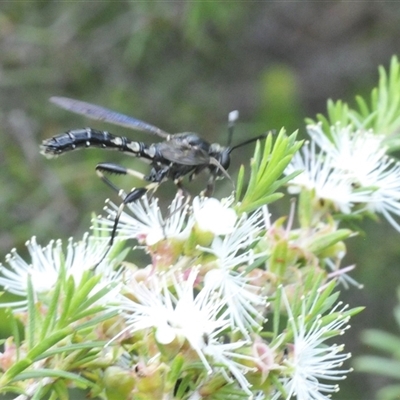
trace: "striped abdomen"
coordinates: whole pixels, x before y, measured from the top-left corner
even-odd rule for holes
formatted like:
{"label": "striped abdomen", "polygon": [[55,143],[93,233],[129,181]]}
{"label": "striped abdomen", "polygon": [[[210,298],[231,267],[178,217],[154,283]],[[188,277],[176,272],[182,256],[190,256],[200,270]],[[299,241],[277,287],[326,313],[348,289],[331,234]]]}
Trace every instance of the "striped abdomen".
{"label": "striped abdomen", "polygon": [[49,158],[55,157],[69,151],[82,148],[96,147],[106,149],[112,149],[129,153],[138,156],[148,158],[147,146],[143,142],[132,141],[125,137],[112,135],[106,131],[101,131],[88,128],[80,129],[72,130],[43,141],[41,147],[41,153]]}

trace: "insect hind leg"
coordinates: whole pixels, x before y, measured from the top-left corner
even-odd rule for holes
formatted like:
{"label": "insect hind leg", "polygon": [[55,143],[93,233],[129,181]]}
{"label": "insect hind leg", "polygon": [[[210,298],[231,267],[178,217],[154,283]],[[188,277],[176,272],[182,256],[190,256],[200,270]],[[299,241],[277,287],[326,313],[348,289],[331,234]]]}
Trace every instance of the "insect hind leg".
{"label": "insect hind leg", "polygon": [[132,169],[126,168],[120,165],[112,163],[101,163],[96,166],[96,172],[100,179],[108,186],[119,194],[121,191],[110,179],[106,177],[104,173],[107,173],[121,175],[130,175],[142,180],[146,180],[145,175]]}
{"label": "insect hind leg", "polygon": [[146,179],[145,175],[134,170],[126,168],[120,165],[112,163],[101,163],[96,166],[96,173],[103,182],[113,190],[116,191],[123,200],[116,213],[109,243],[110,248],[114,242],[119,221],[125,205],[133,202],[141,198],[145,193],[154,188],[154,186],[158,186],[158,184],[152,183],[142,188],[136,188],[127,194],[121,189],[116,186],[105,174],[106,173],[121,175],[130,175],[145,181]]}
{"label": "insect hind leg", "polygon": [[[139,199],[149,190],[147,187],[142,187],[144,188],[139,188],[135,189],[126,195],[124,194],[123,200],[118,209],[115,216],[112,230],[110,238],[109,245],[112,246],[114,242],[115,236],[116,238],[116,233],[120,218],[125,207],[125,205],[133,202]],[[121,190],[120,193],[122,193]]]}

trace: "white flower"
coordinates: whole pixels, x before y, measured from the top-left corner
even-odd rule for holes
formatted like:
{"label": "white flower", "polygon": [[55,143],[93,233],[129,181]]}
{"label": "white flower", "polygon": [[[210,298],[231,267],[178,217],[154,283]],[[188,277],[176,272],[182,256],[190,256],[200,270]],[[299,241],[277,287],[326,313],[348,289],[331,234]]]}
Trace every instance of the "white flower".
{"label": "white flower", "polygon": [[315,143],[320,147],[323,152],[328,153],[334,162],[332,166],[347,172],[355,178],[364,176],[366,171],[374,168],[386,153],[386,149],[383,145],[384,136],[375,134],[371,131],[361,130],[356,130],[351,126],[342,127],[339,123],[331,127],[330,132],[331,140],[329,140],[323,129],[321,123],[307,126],[307,132]]}
{"label": "white flower", "polygon": [[171,343],[177,336],[184,336],[196,350],[203,341],[204,335],[209,335],[217,329],[226,327],[227,323],[224,318],[216,318],[222,307],[222,302],[207,302],[194,298],[193,287],[197,274],[192,271],[187,281],[173,283],[177,298],[168,289],[165,279],[155,274],[149,277],[148,283],[132,281],[127,289],[138,301],[133,301],[123,296],[119,305],[127,322],[129,332],[134,332],[148,328],[154,328],[157,341],[164,344]]}
{"label": "white flower", "polygon": [[[318,198],[332,201],[337,209],[346,214],[350,213],[355,205],[359,206],[357,212],[367,211],[381,213],[396,230],[400,231],[400,225],[393,216],[400,216],[400,165],[386,155],[387,148],[383,144],[384,136],[375,134],[371,131],[355,130],[350,126],[342,127],[338,124],[330,128],[331,141],[328,139],[322,128],[321,124],[307,126],[308,132],[312,139],[312,143],[304,146],[301,152],[296,154],[284,173],[288,174],[296,170],[304,170],[301,174],[297,176],[289,183],[291,192],[299,191],[301,186],[314,191]],[[322,150],[317,154],[316,145]]]}
{"label": "white flower", "polygon": [[346,214],[350,213],[351,209],[355,203],[365,202],[368,198],[361,193],[355,193],[352,186],[353,182],[347,175],[340,170],[334,168],[333,161],[329,154],[324,152],[317,153],[316,149],[316,145],[314,141],[310,143],[306,143],[299,152],[295,154],[285,171],[287,175],[300,170],[302,172],[290,181],[288,189],[289,193],[299,193],[302,187],[310,190],[314,190],[317,198],[331,201],[337,209]]}
{"label": "white flower", "polygon": [[400,216],[400,165],[388,157],[384,157],[374,171],[370,171],[369,175],[365,177],[365,182],[373,189],[366,207],[369,211],[381,213],[396,230],[400,232],[400,225],[394,218],[392,214],[396,216]]}
{"label": "white flower", "polygon": [[[346,329],[349,318],[340,315],[346,307],[338,311],[340,303],[333,307],[328,315],[339,313],[331,322],[323,322],[323,317],[317,316],[310,324],[309,319],[313,306],[307,307],[308,299],[303,298],[301,303],[300,314],[295,317],[284,291],[282,289],[282,297],[288,313],[289,325],[293,335],[293,345],[289,348],[289,352],[282,371],[286,376],[280,379],[286,392],[284,397],[288,400],[294,396],[299,400],[324,400],[329,399],[331,393],[337,392],[339,388],[337,384],[322,382],[326,381],[336,381],[346,379],[345,374],[352,371],[340,369],[344,361],[351,357],[350,353],[341,353],[344,346],[335,344],[329,345],[324,342],[329,338],[343,334]],[[273,399],[282,398],[278,392]],[[318,295],[313,304],[319,300]]]}
{"label": "white flower", "polygon": [[245,393],[252,397],[252,393],[250,390],[251,385],[246,379],[245,374],[250,371],[256,371],[256,369],[247,367],[238,361],[236,360],[246,360],[255,363],[255,358],[251,356],[247,356],[236,351],[248,343],[246,341],[240,341],[227,343],[223,343],[215,337],[209,337],[203,352],[211,358],[212,358],[213,362],[220,366],[219,370],[228,382],[233,382],[233,379],[228,374],[223,367],[225,367],[236,380]]}
{"label": "white flower", "polygon": [[[184,203],[184,196],[177,194],[169,207],[168,217],[164,218],[158,205],[158,198],[153,198],[150,202],[146,195],[134,202],[128,204],[124,207],[128,208],[132,216],[126,212],[122,212],[117,228],[117,232],[120,238],[124,239],[133,238],[146,243],[149,247],[166,238],[179,238],[183,240],[187,237],[189,232],[187,228],[191,227],[187,220],[188,213],[188,205]],[[112,228],[118,207],[114,204],[110,202],[110,207],[106,207],[105,210],[112,219],[101,219],[100,222],[106,224]]]}
{"label": "white flower", "polygon": [[261,329],[262,322],[265,322],[261,310],[265,309],[267,301],[260,288],[251,284],[251,278],[239,273],[221,268],[217,268],[207,272],[204,278],[204,287],[202,291],[211,296],[211,293],[217,294],[220,299],[225,303],[231,329],[240,331],[246,340],[250,340],[250,334]]}
{"label": "white flower", "polygon": [[259,235],[264,226],[263,214],[262,209],[259,209],[249,217],[245,214],[242,215],[239,220],[237,220],[231,233],[225,235],[223,239],[217,236],[213,239],[213,241],[210,248],[198,246],[201,250],[215,255],[216,256],[221,267],[229,269],[245,264],[251,264],[255,259],[252,250],[247,249],[259,239]]}
{"label": "white flower", "polygon": [[[80,283],[82,277],[85,271],[96,268],[98,272],[103,272],[107,276],[106,281],[112,282],[112,269],[105,257],[109,249],[107,239],[90,236],[86,233],[81,241],[74,243],[71,237],[69,240],[66,253],[63,252],[61,240],[52,241],[45,247],[38,245],[35,236],[26,243],[32,261],[28,263],[18,255],[15,249],[6,257],[6,262],[10,265],[10,269],[0,265],[0,284],[7,291],[16,295],[24,297],[27,297],[28,280],[30,279],[34,291],[37,296],[48,293],[53,290],[63,268],[64,268],[67,278],[72,276],[76,285]],[[26,300],[9,304],[2,304],[2,306],[26,306]]]}
{"label": "white flower", "polygon": [[251,278],[247,277],[245,272],[236,272],[239,267],[245,270],[245,267],[250,265],[258,258],[264,256],[263,252],[255,255],[249,247],[259,239],[259,235],[264,226],[263,211],[261,208],[249,217],[243,215],[237,222],[232,233],[228,234],[223,238],[215,237],[210,247],[197,247],[203,251],[216,256],[215,268],[206,273],[204,280],[204,287],[203,292],[210,296],[212,292],[219,297],[225,304],[232,329],[238,329],[248,341],[250,333],[259,329],[263,320],[262,314],[257,308],[264,308],[266,304],[266,298],[262,294],[260,288],[251,284]]}
{"label": "white flower", "polygon": [[157,342],[168,346],[172,341],[185,339],[197,354],[209,375],[213,372],[212,364],[216,364],[218,369],[224,375],[226,379],[230,380],[225,368],[236,378],[243,389],[249,393],[249,385],[244,375],[249,369],[235,360],[242,359],[250,359],[245,355],[234,352],[248,343],[241,341],[229,343],[221,343],[222,333],[226,331],[229,326],[229,322],[223,309],[224,303],[220,298],[203,295],[201,291],[195,298],[194,284],[198,273],[193,269],[186,280],[177,281],[170,273],[169,275],[172,279],[172,287],[168,288],[167,275],[160,277],[155,274],[150,277],[146,285],[144,281],[140,282],[132,281],[127,288],[133,299],[122,296],[116,307],[120,310],[128,327],[117,336],[123,335],[127,331],[132,333],[144,330],[154,330]]}
{"label": "white flower", "polygon": [[224,204],[215,198],[202,198],[196,197],[193,201],[193,210],[194,218],[200,230],[213,233],[215,235],[225,235],[231,233],[234,229],[236,222],[238,218],[236,212],[231,208],[229,206],[231,202],[229,201]]}
{"label": "white flower", "polygon": [[365,198],[363,202],[366,210],[381,213],[396,230],[400,231],[400,225],[391,214],[400,215],[400,165],[392,159],[386,155],[387,148],[383,145],[384,136],[375,134],[371,131],[358,130],[354,131],[350,126],[342,128],[339,124],[330,128],[333,142],[328,141],[320,125],[313,125],[308,127],[309,134],[321,147],[331,155],[333,166],[347,176],[352,182],[353,192],[363,194]]}
{"label": "white flower", "polygon": [[[198,353],[204,364],[209,368],[201,349],[204,344],[204,335],[208,336],[220,329],[225,329],[228,324],[223,315],[217,317],[223,305],[221,301],[209,301],[204,297],[194,297],[194,282],[197,276],[196,272],[192,271],[186,281],[177,282],[174,278],[173,286],[176,296],[169,290],[165,276],[161,277],[155,274],[151,275],[147,281],[138,282],[133,280],[126,289],[133,295],[135,300],[122,296],[117,306],[122,312],[127,324],[126,330],[132,333],[150,328],[155,328],[155,337],[158,342],[164,344],[170,344],[175,338],[184,337]],[[174,276],[169,273],[170,278]]]}

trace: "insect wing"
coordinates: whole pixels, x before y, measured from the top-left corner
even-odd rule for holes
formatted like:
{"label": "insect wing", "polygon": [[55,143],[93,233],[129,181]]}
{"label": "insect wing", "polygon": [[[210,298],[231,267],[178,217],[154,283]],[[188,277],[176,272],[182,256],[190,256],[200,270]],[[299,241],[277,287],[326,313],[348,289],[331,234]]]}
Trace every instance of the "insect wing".
{"label": "insect wing", "polygon": [[158,148],[162,156],[169,161],[184,165],[195,165],[208,164],[210,158],[208,154],[202,149],[198,147],[194,146],[189,146],[186,144],[181,142],[177,142],[172,139],[171,141],[162,142],[158,144]]}
{"label": "insect wing", "polygon": [[168,138],[169,134],[158,128],[141,120],[131,117],[125,115],[100,106],[77,100],[64,97],[51,97],[49,101],[60,107],[69,111],[86,116],[92,119],[106,122],[118,125],[137,130],[148,132],[164,138]]}

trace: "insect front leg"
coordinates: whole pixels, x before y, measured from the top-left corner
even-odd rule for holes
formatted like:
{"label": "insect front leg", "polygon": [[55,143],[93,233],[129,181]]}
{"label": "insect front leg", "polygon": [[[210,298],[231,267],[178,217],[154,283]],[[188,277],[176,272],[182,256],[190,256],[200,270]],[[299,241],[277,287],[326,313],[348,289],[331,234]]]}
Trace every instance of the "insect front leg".
{"label": "insect front leg", "polygon": [[209,177],[206,187],[206,189],[201,192],[201,195],[205,197],[211,197],[214,191],[215,185],[216,176],[215,174],[211,174]]}

